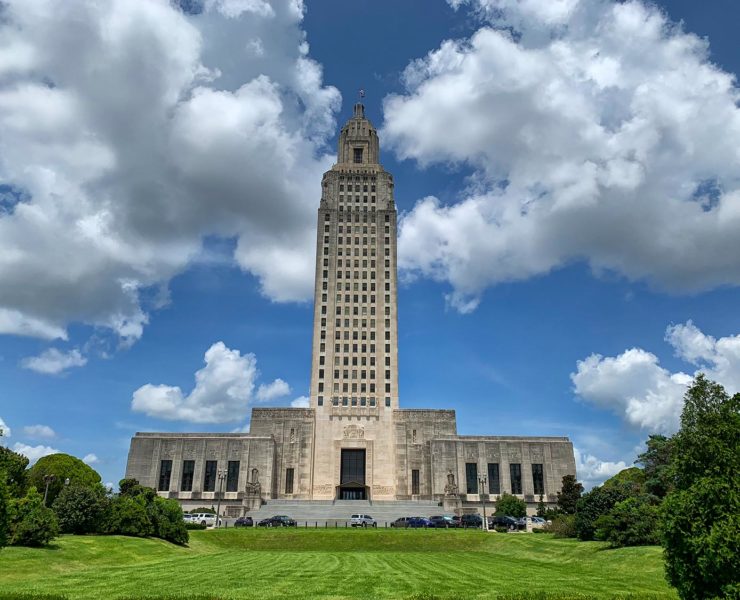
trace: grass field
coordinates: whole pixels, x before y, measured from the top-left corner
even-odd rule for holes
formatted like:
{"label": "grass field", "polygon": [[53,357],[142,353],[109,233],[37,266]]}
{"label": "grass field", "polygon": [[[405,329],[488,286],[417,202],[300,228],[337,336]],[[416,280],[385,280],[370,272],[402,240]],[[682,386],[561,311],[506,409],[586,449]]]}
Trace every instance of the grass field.
{"label": "grass field", "polygon": [[609,598],[622,597],[664,599],[678,598],[664,581],[661,548],[647,547],[612,550],[600,544],[554,539],[547,535],[486,534],[478,531],[417,530],[233,530],[193,531],[189,548],[182,548],[157,540],[119,537],[62,536],[49,549],[7,548],[0,551],[0,599],[62,594],[70,599],[167,597],[174,598],[273,599],[277,598],[378,599],[558,598]]}

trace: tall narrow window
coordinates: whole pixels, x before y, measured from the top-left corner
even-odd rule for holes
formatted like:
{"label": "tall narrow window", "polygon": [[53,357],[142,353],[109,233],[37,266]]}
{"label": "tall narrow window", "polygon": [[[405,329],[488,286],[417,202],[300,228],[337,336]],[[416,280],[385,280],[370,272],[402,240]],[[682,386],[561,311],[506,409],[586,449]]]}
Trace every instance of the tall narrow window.
{"label": "tall narrow window", "polygon": [[522,494],[521,464],[516,463],[512,463],[510,466],[511,490],[511,494]]}
{"label": "tall narrow window", "polygon": [[172,467],[172,460],[161,460],[160,469],[159,481],[158,488],[159,491],[169,491],[171,477]]}
{"label": "tall narrow window", "polygon": [[226,488],[226,492],[238,492],[238,485],[240,465],[240,461],[228,461]]}
{"label": "tall narrow window", "polygon": [[181,482],[181,491],[192,491],[193,482],[194,476],[195,460],[185,460],[183,462]]}
{"label": "tall narrow window", "polygon": [[420,494],[419,487],[420,489],[420,475],[419,477],[420,471],[417,469],[412,469],[412,488],[411,492],[414,496]]}
{"label": "tall narrow window", "polygon": [[466,474],[467,494],[478,494],[478,484],[477,463],[466,463]]}
{"label": "tall narrow window", "polygon": [[488,463],[488,472],[489,494],[500,494],[500,482],[499,463]]}
{"label": "tall narrow window", "polygon": [[293,494],[294,474],[294,468],[286,468],[285,491],[286,494]]}
{"label": "tall narrow window", "polygon": [[544,495],[545,492],[544,487],[544,483],[543,464],[532,464],[532,468],[533,486],[535,495]]}
{"label": "tall narrow window", "polygon": [[211,492],[215,491],[216,474],[217,466],[217,461],[213,460],[205,462],[204,480],[203,491],[207,492]]}

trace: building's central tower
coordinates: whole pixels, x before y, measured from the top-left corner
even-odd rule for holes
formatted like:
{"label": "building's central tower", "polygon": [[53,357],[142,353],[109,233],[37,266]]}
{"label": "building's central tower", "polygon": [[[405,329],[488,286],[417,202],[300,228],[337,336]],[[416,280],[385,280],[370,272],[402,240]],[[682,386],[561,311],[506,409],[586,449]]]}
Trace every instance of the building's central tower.
{"label": "building's central tower", "polygon": [[393,177],[379,165],[379,143],[376,130],[364,114],[364,105],[357,103],[352,117],[342,129],[339,138],[337,163],[324,175],[318,219],[311,388],[311,406],[316,412],[316,434],[312,483],[313,497],[394,497],[394,485],[393,410],[398,408],[397,320],[396,212],[393,196]]}

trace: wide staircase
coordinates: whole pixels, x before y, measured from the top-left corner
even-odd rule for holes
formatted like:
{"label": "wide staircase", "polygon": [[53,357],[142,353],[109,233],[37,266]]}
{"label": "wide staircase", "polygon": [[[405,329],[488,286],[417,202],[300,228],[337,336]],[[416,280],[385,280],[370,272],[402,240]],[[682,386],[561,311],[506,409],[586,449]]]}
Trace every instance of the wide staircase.
{"label": "wide staircase", "polygon": [[400,517],[417,516],[427,517],[444,513],[439,503],[434,501],[378,501],[356,500],[316,501],[282,500],[268,500],[259,510],[246,513],[256,521],[276,515],[286,515],[298,521],[299,526],[318,527],[343,527],[348,524],[352,514],[364,514],[369,515],[377,521],[378,527],[385,527]]}

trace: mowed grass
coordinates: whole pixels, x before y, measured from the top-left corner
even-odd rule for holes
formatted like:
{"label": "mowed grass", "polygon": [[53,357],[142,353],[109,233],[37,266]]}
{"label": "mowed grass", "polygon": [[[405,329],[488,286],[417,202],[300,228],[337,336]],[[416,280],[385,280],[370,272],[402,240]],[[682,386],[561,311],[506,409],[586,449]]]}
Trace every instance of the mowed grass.
{"label": "mowed grass", "polygon": [[61,595],[70,599],[113,598],[167,598],[270,599],[282,598],[365,599],[449,599],[526,597],[531,598],[634,598],[673,599],[678,598],[664,581],[661,548],[646,547],[611,550],[600,544],[555,539],[547,535],[487,534],[477,531],[421,530],[344,530],[230,529],[217,531],[192,531],[190,547],[182,548],[158,540],[99,536],[62,536],[48,549],[6,548],[0,551],[0,598],[23,598],[10,594]]}

